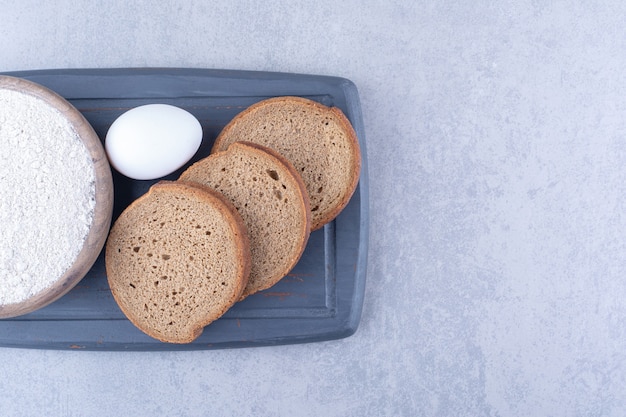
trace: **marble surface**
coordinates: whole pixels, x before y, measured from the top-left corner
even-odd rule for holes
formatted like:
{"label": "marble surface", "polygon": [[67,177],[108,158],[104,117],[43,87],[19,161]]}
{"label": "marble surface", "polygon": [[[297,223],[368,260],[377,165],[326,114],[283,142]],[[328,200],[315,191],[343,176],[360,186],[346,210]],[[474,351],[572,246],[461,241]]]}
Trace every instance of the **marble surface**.
{"label": "marble surface", "polygon": [[11,2],[0,0],[0,71],[78,67],[192,67],[242,69],[336,75],[351,79],[359,88],[365,122],[371,184],[371,233],[366,296],[360,328],[355,335],[338,341],[278,347],[178,353],[120,353],[0,349],[0,415],[94,416],[98,415],[405,416],[626,416],[626,169],[626,57],[625,2],[591,2],[497,1],[320,1],[297,5],[280,1],[151,2],[97,1]]}

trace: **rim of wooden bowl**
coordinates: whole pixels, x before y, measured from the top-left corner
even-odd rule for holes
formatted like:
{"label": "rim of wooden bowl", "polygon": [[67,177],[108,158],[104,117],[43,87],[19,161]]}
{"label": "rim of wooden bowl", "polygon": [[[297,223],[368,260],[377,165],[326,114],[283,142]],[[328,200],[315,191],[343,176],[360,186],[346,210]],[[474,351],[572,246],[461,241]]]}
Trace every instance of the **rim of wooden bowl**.
{"label": "rim of wooden bowl", "polygon": [[111,169],[102,144],[98,136],[90,124],[78,110],[65,99],[55,92],[37,83],[18,77],[0,75],[0,89],[6,89],[11,90],[38,98],[59,111],[73,127],[89,153],[94,167],[95,181],[95,205],[92,223],[82,248],[77,257],[70,268],[50,286],[37,294],[19,303],[0,305],[0,318],[6,318],[20,316],[42,308],[57,300],[71,290],[84,277],[94,264],[103,248],[110,228],[113,208],[113,183]]}

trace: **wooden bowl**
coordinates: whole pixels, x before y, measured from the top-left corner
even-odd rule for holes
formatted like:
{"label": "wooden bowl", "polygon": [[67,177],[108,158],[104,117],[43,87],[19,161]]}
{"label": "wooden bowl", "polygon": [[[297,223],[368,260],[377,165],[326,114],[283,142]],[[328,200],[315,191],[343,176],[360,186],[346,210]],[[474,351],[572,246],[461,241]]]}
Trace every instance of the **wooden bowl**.
{"label": "wooden bowl", "polygon": [[38,98],[59,111],[74,128],[90,155],[93,162],[95,178],[95,204],[93,218],[90,228],[81,250],[69,269],[46,289],[21,302],[12,304],[0,304],[0,318],[13,317],[26,314],[41,308],[60,298],[73,288],[87,273],[96,261],[104,245],[110,228],[113,208],[113,184],[110,166],[101,142],[93,128],[80,112],[61,96],[47,88],[25,79],[7,76],[0,76],[0,89],[12,90]]}

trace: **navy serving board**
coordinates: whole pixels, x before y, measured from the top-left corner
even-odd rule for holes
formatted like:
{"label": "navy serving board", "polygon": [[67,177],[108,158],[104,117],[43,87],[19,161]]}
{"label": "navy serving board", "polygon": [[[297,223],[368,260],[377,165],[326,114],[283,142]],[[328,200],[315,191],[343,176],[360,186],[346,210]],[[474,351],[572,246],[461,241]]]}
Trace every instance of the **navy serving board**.
{"label": "navy serving board", "polygon": [[[206,327],[202,335],[191,344],[179,345],[162,343],[142,333],[127,320],[114,301],[107,283],[102,253],[86,277],[64,297],[44,308],[24,316],[0,320],[0,346],[49,349],[120,350],[148,351],[159,350],[198,350],[312,342],[346,337],[356,332],[360,319],[365,288],[368,233],[368,181],[364,129],[357,89],[353,83],[343,78],[322,76],[278,73],[198,69],[150,68],[146,69],[85,69],[22,71],[4,74],[25,78],[50,88],[69,100],[88,119],[103,142],[110,124],[124,111],[143,104],[166,103],[186,109],[200,120],[204,133],[202,145],[191,162],[165,179],[176,179],[187,166],[208,154],[216,137],[226,123],[248,106],[265,98],[288,95],[301,96],[341,108],[354,126],[360,142],[363,161],[359,185],[349,204],[336,220],[312,234],[302,258],[292,272],[272,288],[249,297],[231,308],[223,317]],[[115,191],[114,220],[131,201],[144,193],[156,181],[137,181],[128,179],[113,171]]]}

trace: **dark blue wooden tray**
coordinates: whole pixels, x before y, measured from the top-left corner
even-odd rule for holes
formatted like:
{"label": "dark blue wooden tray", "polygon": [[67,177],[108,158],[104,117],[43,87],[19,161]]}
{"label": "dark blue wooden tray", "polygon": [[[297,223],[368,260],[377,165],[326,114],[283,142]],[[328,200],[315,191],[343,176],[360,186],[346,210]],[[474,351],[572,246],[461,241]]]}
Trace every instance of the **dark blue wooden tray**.
{"label": "dark blue wooden tray", "polygon": [[[353,83],[343,78],[295,74],[197,69],[88,69],[24,71],[5,74],[28,79],[52,89],[70,101],[88,120],[103,141],[110,124],[122,113],[135,106],[151,103],[167,103],[186,109],[200,120],[204,133],[203,143],[192,163],[208,154],[215,138],[227,122],[252,103],[274,96],[292,95],[305,97],[341,108],[353,124],[360,142],[363,162],[359,186],[349,204],[336,220],[312,234],[302,258],[291,273],[271,289],[256,294],[235,305],[222,318],[208,326],[197,340],[187,345],[164,344],[148,337],[132,325],[119,310],[108,287],[102,253],[88,274],[73,290],[56,302],[42,309],[20,317],[0,320],[0,346],[49,349],[121,350],[194,350],[302,343],[342,338],[355,333],[360,320],[365,286],[368,233],[368,180],[364,129],[357,89]],[[154,181],[133,181],[114,172],[115,197],[114,218],[133,200],[144,193]],[[167,178],[176,179],[189,164]]]}

